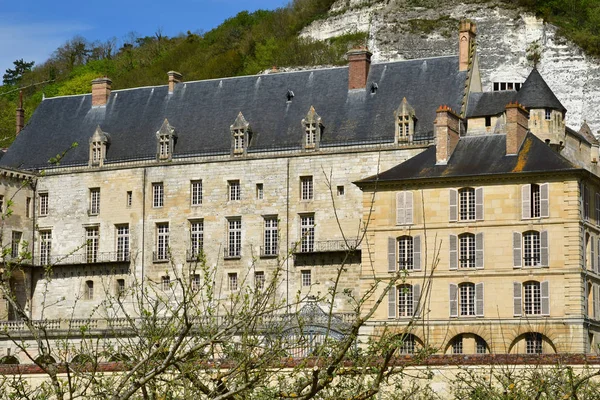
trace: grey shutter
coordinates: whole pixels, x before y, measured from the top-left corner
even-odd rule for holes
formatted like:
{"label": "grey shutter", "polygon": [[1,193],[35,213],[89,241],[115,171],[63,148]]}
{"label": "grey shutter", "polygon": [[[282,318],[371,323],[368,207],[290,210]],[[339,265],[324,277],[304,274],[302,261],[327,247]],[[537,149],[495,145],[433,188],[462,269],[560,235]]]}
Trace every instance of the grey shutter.
{"label": "grey shutter", "polygon": [[449,296],[450,300],[449,304],[450,308],[450,317],[457,317],[458,315],[458,286],[455,284],[450,283],[449,288]]}
{"label": "grey shutter", "polygon": [[393,237],[389,237],[388,240],[388,272],[396,272],[396,266],[397,262],[396,253],[397,240]]}
{"label": "grey shutter", "polygon": [[475,267],[478,269],[483,269],[484,267],[484,235],[482,231],[481,233],[477,233],[475,236]]}
{"label": "grey shutter", "polygon": [[595,239],[592,235],[590,238],[591,264],[591,269],[592,271],[596,271],[596,260],[595,243]]}
{"label": "grey shutter", "polygon": [[599,225],[600,225],[600,193],[596,193],[595,196],[595,210],[596,216],[595,214],[596,224]]}
{"label": "grey shutter", "polygon": [[549,307],[549,281],[544,281],[540,283],[541,289],[541,313],[546,316],[550,314]]}
{"label": "grey shutter", "polygon": [[405,224],[412,224],[413,222],[413,193],[411,192],[405,192]]}
{"label": "grey shutter", "polygon": [[450,189],[449,192],[449,221],[457,221],[458,215],[458,193],[457,189]]}
{"label": "grey shutter", "polygon": [[[598,295],[597,290],[598,288],[596,284],[592,284],[592,294],[593,300],[592,298],[593,309],[592,318],[595,319],[597,318],[598,311],[597,304],[597,299]],[[589,314],[588,317],[590,317]]]}
{"label": "grey shutter", "polygon": [[532,185],[528,184],[522,186],[522,219],[526,219],[531,218],[531,197],[530,199],[531,191],[531,186]]}
{"label": "grey shutter", "polygon": [[476,301],[475,306],[475,310],[476,316],[483,316],[484,314],[484,283],[477,283],[479,284],[475,284],[475,299]]}
{"label": "grey shutter", "polygon": [[389,291],[388,294],[388,319],[392,319],[396,318],[397,313],[396,300],[396,287],[392,286]]}
{"label": "grey shutter", "polygon": [[413,270],[420,271],[421,269],[421,235],[417,235],[413,237]]}
{"label": "grey shutter", "polygon": [[449,238],[449,269],[452,270],[456,270],[458,267],[458,239],[457,235],[450,235]]}
{"label": "grey shutter", "polygon": [[406,223],[405,220],[405,192],[397,192],[396,195],[396,224],[399,225],[403,225]]}
{"label": "grey shutter", "polygon": [[[597,243],[598,245],[597,249],[597,253],[596,270],[593,272],[599,273],[600,271],[600,238],[599,236]],[[600,313],[600,310],[599,311]]]}
{"label": "grey shutter", "polygon": [[483,220],[484,218],[484,204],[483,189],[484,188],[480,187],[475,189],[475,210],[476,220]]}
{"label": "grey shutter", "polygon": [[519,282],[513,282],[513,298],[514,316],[521,316],[522,314],[522,284]]}
{"label": "grey shutter", "polygon": [[549,188],[548,183],[545,183],[540,185],[540,216],[543,217],[549,217]]}
{"label": "grey shutter", "polygon": [[420,285],[415,283],[412,287],[413,293],[413,311],[415,316],[418,316],[420,313],[422,308],[422,304],[420,302],[421,292]]}
{"label": "grey shutter", "polygon": [[594,316],[595,319],[598,320],[600,319],[600,287],[597,283],[595,286],[596,291],[594,294],[594,302],[596,310],[596,312]]}
{"label": "grey shutter", "polygon": [[517,232],[513,232],[513,266],[516,268],[521,268],[522,266],[522,238],[521,233]]}
{"label": "grey shutter", "polygon": [[541,262],[541,266],[546,267],[549,265],[549,259],[548,238],[548,233],[547,231],[543,231],[541,232],[540,233],[540,244]]}

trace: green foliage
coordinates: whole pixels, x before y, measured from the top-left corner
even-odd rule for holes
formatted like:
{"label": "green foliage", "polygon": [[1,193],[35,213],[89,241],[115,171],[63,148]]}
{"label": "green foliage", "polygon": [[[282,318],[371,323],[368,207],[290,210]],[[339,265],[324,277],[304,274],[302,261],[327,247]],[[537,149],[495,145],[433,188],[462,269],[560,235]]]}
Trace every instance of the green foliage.
{"label": "green foliage", "polygon": [[5,74],[3,76],[3,85],[15,85],[20,82],[22,77],[24,73],[30,72],[35,62],[26,62],[22,59],[13,61],[15,68],[13,69],[7,69]]}

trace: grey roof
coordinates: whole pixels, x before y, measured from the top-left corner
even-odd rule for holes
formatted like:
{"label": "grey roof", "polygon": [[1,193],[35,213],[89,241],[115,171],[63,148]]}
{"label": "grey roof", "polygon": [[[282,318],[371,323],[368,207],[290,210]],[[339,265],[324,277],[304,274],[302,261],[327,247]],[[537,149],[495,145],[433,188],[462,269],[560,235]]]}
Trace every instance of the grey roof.
{"label": "grey roof", "polygon": [[[108,163],[118,160],[145,158],[151,159],[156,157],[156,134],[166,118],[177,134],[174,158],[188,154],[229,153],[231,146],[230,126],[240,111],[251,126],[252,137],[248,152],[277,148],[300,148],[303,137],[302,121],[312,105],[321,118],[324,127],[321,146],[352,143],[393,141],[395,132],[393,113],[405,96],[416,113],[415,138],[432,138],[436,107],[445,104],[456,110],[460,109],[466,74],[458,71],[458,59],[454,56],[376,64],[371,65],[369,81],[378,85],[375,95],[369,89],[348,91],[348,68],[344,67],[201,81],[178,84],[173,94],[168,94],[168,86],[161,86],[113,91],[105,107],[91,107],[91,94],[46,99],[40,105],[1,161],[0,165],[32,169],[46,167],[49,159],[69,148],[74,141],[81,145],[67,152],[60,165],[88,164],[88,141],[98,125],[112,138],[106,154]],[[288,89],[294,92],[292,102],[286,102]]]}
{"label": "grey roof", "polygon": [[507,104],[515,101],[516,91],[497,91],[493,92],[471,93],[469,97],[469,102],[466,114],[467,118],[489,116],[497,115],[503,113]]}
{"label": "grey roof", "polygon": [[566,108],[563,106],[539,73],[537,69],[534,68],[531,72],[519,91],[516,97],[516,101],[523,105],[528,109],[535,108],[550,108],[566,112]]}
{"label": "grey roof", "polygon": [[588,144],[591,145],[597,142],[598,141],[592,141],[587,137],[580,132],[568,127],[565,127],[566,133],[571,135]]}
{"label": "grey roof", "polygon": [[378,175],[367,178],[357,182],[358,186],[363,183],[415,180],[430,178],[471,177],[499,174],[514,174],[540,172],[552,172],[579,169],[531,133],[528,133],[517,155],[506,156],[506,134],[499,134],[461,137],[454,151],[446,165],[436,165],[436,146],[430,146],[427,150],[400,164]]}

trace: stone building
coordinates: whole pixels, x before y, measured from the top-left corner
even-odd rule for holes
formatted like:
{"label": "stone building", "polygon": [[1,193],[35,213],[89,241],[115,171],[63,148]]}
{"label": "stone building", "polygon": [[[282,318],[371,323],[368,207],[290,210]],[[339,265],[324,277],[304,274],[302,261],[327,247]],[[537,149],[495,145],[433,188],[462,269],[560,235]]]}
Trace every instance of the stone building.
{"label": "stone building", "polygon": [[[168,287],[173,277],[172,267],[192,281],[199,278],[189,268],[201,250],[208,264],[217,268],[216,281],[225,296],[247,285],[260,285],[280,266],[286,274],[279,293],[283,299],[328,289],[345,254],[352,250],[341,285],[359,295],[373,277],[363,271],[369,256],[374,256],[376,273],[384,275],[399,261],[413,263],[408,283],[432,261],[427,246],[437,246],[430,233],[425,241],[424,220],[432,231],[476,250],[475,269],[448,270],[448,243],[441,240],[440,262],[435,272],[431,304],[421,310],[435,343],[444,349],[464,334],[466,353],[469,338],[490,352],[520,351],[520,344],[501,347],[491,321],[503,318],[520,335],[509,309],[497,311],[494,295],[508,296],[503,281],[539,282],[551,317],[536,313],[536,323],[553,328],[534,330],[544,335],[546,351],[589,351],[586,341],[595,331],[586,313],[587,291],[599,293],[594,270],[582,268],[584,257],[579,238],[589,237],[588,254],[593,254],[598,227],[578,215],[579,187],[585,187],[588,198],[596,191],[598,144],[588,130],[572,131],[563,124],[565,110],[535,70],[519,91],[482,93],[475,43],[475,25],[466,21],[460,26],[458,56],[371,64],[366,48],[349,52],[347,67],[188,82],[177,72],[169,71],[167,85],[112,91],[109,77],[92,81],[92,94],[45,99],[0,161],[3,177],[0,196],[16,196],[12,214],[4,223],[3,245],[26,246],[33,259],[21,267],[19,300],[31,318],[53,321],[58,329],[66,318],[77,322],[100,318],[95,312],[107,293],[117,294],[137,280],[158,282]],[[544,268],[515,268],[506,264],[514,247],[504,231],[526,236],[537,231],[544,246]],[[477,314],[465,320],[448,314],[448,308],[463,306],[445,293],[461,291],[465,283],[474,283],[473,295],[485,298],[474,306]],[[526,184],[534,197],[545,193],[547,216],[521,217],[517,195]],[[369,247],[357,240],[374,182],[381,182],[376,191],[373,217],[368,228]],[[375,332],[383,321],[402,326],[400,306],[392,296],[389,314],[381,310],[368,327]],[[476,217],[453,222],[448,219],[449,193],[454,193],[454,214],[473,208]],[[18,330],[20,317],[4,307],[5,329]],[[500,162],[506,146],[516,163]],[[346,302],[335,303],[337,313],[350,311]],[[12,344],[2,341],[0,347],[9,352]],[[565,246],[564,254],[548,245]],[[406,297],[404,287],[393,294]],[[51,281],[44,275],[51,264]]]}

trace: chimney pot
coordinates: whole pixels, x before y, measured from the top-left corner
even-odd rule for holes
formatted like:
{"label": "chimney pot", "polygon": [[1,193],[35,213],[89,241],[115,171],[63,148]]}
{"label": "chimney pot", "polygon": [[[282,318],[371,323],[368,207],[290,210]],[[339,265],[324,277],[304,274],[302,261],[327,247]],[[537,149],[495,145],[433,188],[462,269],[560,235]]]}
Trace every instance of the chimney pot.
{"label": "chimney pot", "polygon": [[516,155],[521,147],[523,142],[524,141],[528,131],[528,124],[529,112],[520,104],[516,102],[507,104],[505,108],[506,116],[506,155]]}
{"label": "chimney pot", "polygon": [[168,74],[168,87],[169,85],[168,92],[173,94],[175,86],[177,83],[181,83],[183,81],[183,77],[181,73],[174,71],[170,71],[166,74]]}
{"label": "chimney pot", "polygon": [[356,89],[365,89],[366,87],[371,61],[372,53],[365,48],[351,50],[347,53],[349,65],[349,74],[348,78],[349,90]]}
{"label": "chimney pot", "polygon": [[111,92],[111,88],[112,82],[107,76],[95,79],[92,82],[92,106],[101,106],[106,105]]}
{"label": "chimney pot", "polygon": [[434,126],[436,137],[436,164],[446,164],[450,158],[460,138],[459,127],[460,118],[448,105],[442,105],[437,110],[436,120],[434,122]]}
{"label": "chimney pot", "polygon": [[476,35],[476,25],[474,22],[467,20],[461,20],[459,27],[459,71],[467,71],[469,67],[469,63],[471,59],[472,53],[472,48],[474,47]]}

